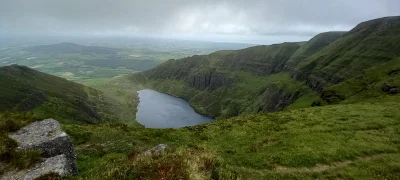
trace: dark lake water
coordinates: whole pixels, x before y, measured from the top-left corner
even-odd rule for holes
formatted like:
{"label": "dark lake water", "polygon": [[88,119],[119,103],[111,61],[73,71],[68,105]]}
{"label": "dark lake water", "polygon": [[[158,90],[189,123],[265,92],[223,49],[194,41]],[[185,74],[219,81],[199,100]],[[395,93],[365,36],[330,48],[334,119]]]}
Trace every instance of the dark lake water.
{"label": "dark lake water", "polygon": [[138,92],[140,101],[138,107],[137,111],[136,118],[139,123],[143,125],[147,128],[177,128],[181,127],[190,126],[207,123],[213,121],[211,118],[197,114],[194,110],[186,100],[152,90],[142,90]]}

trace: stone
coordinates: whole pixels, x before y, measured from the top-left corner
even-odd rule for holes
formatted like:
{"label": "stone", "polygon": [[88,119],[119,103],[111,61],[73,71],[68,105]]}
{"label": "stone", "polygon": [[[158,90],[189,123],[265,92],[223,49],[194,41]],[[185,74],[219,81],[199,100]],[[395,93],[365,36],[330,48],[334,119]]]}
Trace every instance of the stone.
{"label": "stone", "polygon": [[154,154],[159,153],[165,150],[168,146],[169,145],[164,144],[160,144],[148,150],[143,153],[142,152],[142,156],[150,156]]}
{"label": "stone", "polygon": [[399,89],[397,88],[392,88],[389,90],[389,94],[395,94],[399,93]]}
{"label": "stone", "polygon": [[30,169],[23,179],[26,180],[32,180],[45,174],[52,173],[57,173],[61,176],[65,176],[70,175],[73,171],[73,170],[69,164],[68,160],[64,154],[53,157],[49,158],[48,158],[43,162]]}
{"label": "stone", "polygon": [[[69,137],[62,129],[60,124],[56,120],[52,119],[47,119],[41,121],[35,122],[25,127],[14,133],[10,134],[10,137],[14,139],[18,142],[17,150],[30,149],[38,149],[43,151],[42,157],[48,158],[45,162],[48,160],[56,167],[62,167],[68,171],[63,171],[63,175],[78,175],[76,160],[76,155],[73,148],[73,145]],[[50,159],[53,157],[59,157],[56,159]],[[59,162],[62,164],[55,164],[55,162]],[[65,158],[65,161],[60,155]]]}
{"label": "stone", "polygon": [[46,159],[42,162],[37,164],[32,168],[28,170],[24,170],[16,172],[9,172],[3,175],[0,179],[3,180],[33,180],[45,174],[52,173],[56,173],[60,175],[61,176],[65,176],[70,175],[73,170],[71,168],[68,163],[67,157],[63,154],[57,156],[48,158]]}

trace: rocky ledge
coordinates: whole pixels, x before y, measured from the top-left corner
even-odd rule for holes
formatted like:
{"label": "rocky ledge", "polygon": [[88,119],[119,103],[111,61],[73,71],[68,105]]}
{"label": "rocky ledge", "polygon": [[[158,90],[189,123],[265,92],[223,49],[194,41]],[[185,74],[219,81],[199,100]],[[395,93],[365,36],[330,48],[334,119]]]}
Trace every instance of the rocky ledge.
{"label": "rocky ledge", "polygon": [[55,119],[48,119],[33,123],[25,127],[14,133],[10,134],[10,137],[14,139],[18,142],[18,150],[31,149],[38,149],[42,151],[42,155],[45,159],[40,163],[39,163],[32,168],[24,171],[9,174],[7,175],[13,179],[22,179],[27,180],[34,179],[48,173],[57,173],[61,176],[70,176],[78,174],[76,160],[76,155],[74,151],[72,143],[68,135],[62,131],[61,125]]}

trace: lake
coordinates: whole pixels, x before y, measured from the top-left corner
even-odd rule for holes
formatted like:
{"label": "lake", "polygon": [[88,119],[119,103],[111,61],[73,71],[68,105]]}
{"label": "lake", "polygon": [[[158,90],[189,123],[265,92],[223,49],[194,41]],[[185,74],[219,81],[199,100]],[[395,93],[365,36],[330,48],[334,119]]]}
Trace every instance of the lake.
{"label": "lake", "polygon": [[152,90],[145,90],[138,91],[140,101],[137,109],[136,118],[139,123],[143,125],[147,128],[178,128],[188,126],[192,126],[207,123],[213,121],[213,119],[199,114],[194,111],[194,110],[186,100]]}

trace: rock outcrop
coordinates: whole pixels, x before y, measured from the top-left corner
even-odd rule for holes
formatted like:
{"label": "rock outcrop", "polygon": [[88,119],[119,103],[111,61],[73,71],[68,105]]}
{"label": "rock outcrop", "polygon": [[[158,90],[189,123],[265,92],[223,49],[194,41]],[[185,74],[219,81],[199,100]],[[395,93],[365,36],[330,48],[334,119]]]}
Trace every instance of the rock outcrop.
{"label": "rock outcrop", "polygon": [[56,120],[52,119],[47,119],[45,120],[33,123],[25,127],[14,133],[10,134],[10,137],[14,139],[18,142],[17,150],[32,149],[38,149],[42,151],[42,155],[45,159],[42,163],[38,164],[24,173],[18,172],[18,178],[13,179],[34,179],[44,174],[51,173],[57,173],[63,176],[78,175],[76,160],[76,155],[74,151],[72,143],[69,137],[66,133],[62,131],[61,126]]}
{"label": "rock outcrop", "polygon": [[164,144],[160,144],[146,151],[141,154],[143,156],[151,156],[151,155],[159,153],[165,150],[168,146],[169,145]]}
{"label": "rock outcrop", "polygon": [[210,90],[214,90],[220,87],[225,86],[229,86],[233,81],[227,74],[219,73],[214,71],[210,71],[205,73],[192,75],[187,79],[189,86],[198,89],[203,90],[207,88],[210,88]]}

